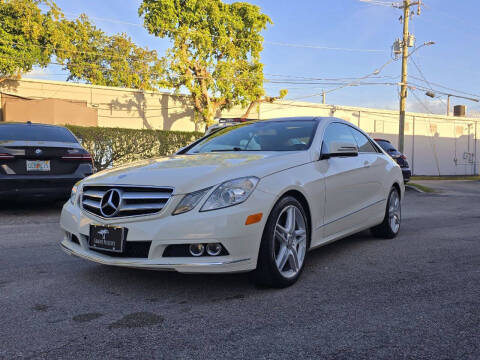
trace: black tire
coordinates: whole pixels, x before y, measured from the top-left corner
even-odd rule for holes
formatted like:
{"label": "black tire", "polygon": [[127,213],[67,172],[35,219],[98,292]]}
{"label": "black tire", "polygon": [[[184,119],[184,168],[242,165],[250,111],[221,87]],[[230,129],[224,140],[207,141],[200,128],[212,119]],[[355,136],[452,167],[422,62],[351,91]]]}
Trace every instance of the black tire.
{"label": "black tire", "polygon": [[[372,234],[373,235],[378,238],[388,239],[392,239],[396,237],[400,231],[401,219],[401,210],[400,193],[396,187],[392,187],[388,196],[384,219],[383,219],[382,223],[370,229]],[[396,196],[398,200],[398,210],[399,214],[398,223],[398,228],[396,229],[392,228],[390,216],[391,215],[390,206],[394,196]]]}
{"label": "black tire", "polygon": [[[276,203],[269,216],[262,237],[257,264],[257,268],[251,274],[251,279],[257,284],[277,288],[282,288],[287,287],[295,283],[300,276],[303,270],[310,242],[310,226],[304,209],[301,203],[295,197],[287,196],[282,198]],[[275,260],[275,231],[277,224],[277,219],[279,219],[283,210],[292,205],[298,209],[302,215],[305,226],[306,240],[306,247],[302,263],[295,276],[290,277],[284,277],[277,267]]]}

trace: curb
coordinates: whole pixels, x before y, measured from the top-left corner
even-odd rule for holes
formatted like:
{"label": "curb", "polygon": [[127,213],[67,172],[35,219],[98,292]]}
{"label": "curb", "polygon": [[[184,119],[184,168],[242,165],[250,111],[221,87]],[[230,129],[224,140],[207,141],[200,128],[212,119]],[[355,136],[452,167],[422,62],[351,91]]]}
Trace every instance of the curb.
{"label": "curb", "polygon": [[405,185],[405,188],[411,190],[415,191],[419,193],[427,193],[425,192],[422,190],[421,190],[414,186],[409,185]]}

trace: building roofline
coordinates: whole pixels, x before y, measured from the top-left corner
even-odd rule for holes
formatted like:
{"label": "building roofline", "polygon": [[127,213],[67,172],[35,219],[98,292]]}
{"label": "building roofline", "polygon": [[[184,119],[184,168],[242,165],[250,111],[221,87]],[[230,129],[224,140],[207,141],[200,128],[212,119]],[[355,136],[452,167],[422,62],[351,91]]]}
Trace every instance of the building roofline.
{"label": "building roofline", "polygon": [[87,88],[94,89],[100,89],[113,91],[128,92],[133,92],[149,94],[174,95],[173,93],[166,92],[162,91],[144,90],[131,88],[127,88],[107,86],[87,84],[78,83],[74,82],[63,81],[51,80],[35,79],[23,77],[19,79],[8,79],[11,81],[41,83],[54,85],[65,86],[70,86]]}
{"label": "building roofline", "polygon": [[[284,100],[280,100],[273,103],[272,105],[287,106],[289,105],[293,107],[298,106],[314,109],[314,108],[329,109],[337,109],[341,111],[354,111],[361,112],[363,111],[371,113],[383,114],[391,116],[399,116],[399,110],[394,110],[384,109],[364,107],[358,107],[345,105],[325,104],[308,102],[304,102]],[[426,117],[446,120],[469,121],[477,122],[480,121],[480,118],[470,117],[459,117],[425,113],[410,112],[406,112],[406,116],[412,116],[425,118]],[[335,117],[335,114],[332,116]]]}
{"label": "building roofline", "polygon": [[[18,79],[8,79],[11,81],[24,82],[39,83],[63,86],[69,86],[93,89],[99,89],[122,92],[131,92],[155,95],[168,95],[174,97],[188,97],[188,95],[182,94],[176,94],[168,92],[145,90],[97,85],[85,84],[63,81],[23,78]],[[321,104],[319,103],[306,102],[287,100],[277,100],[271,105],[301,107],[312,108],[333,109],[337,108],[341,110],[362,112],[363,111],[371,113],[384,114],[390,116],[399,116],[399,112],[395,110],[382,109],[366,107],[359,107],[344,105]],[[480,121],[480,118],[470,117],[460,117],[432,114],[411,112],[407,112],[406,115],[411,116],[443,120],[448,121],[469,121],[476,122]],[[5,93],[11,96],[12,94]]]}

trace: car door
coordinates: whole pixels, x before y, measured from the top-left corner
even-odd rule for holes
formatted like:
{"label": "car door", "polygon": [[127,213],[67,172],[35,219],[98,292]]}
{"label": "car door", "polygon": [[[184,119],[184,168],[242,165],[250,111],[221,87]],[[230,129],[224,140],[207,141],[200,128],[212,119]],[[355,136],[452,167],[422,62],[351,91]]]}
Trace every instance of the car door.
{"label": "car door", "polygon": [[[359,225],[359,221],[356,215],[368,198],[364,192],[366,179],[362,176],[364,164],[358,156],[349,156],[347,157],[333,157],[322,160],[323,164],[325,183],[325,202],[324,229],[323,233],[324,241],[328,241],[349,231]],[[347,143],[356,144],[355,140],[349,126],[345,124],[335,122],[328,125],[324,133],[322,145],[322,152],[327,151],[331,144],[338,143]]]}
{"label": "car door", "polygon": [[[363,166],[359,174],[359,178],[363,185],[362,189],[364,196],[364,203],[360,206],[366,210],[366,222],[371,216],[370,209],[367,208],[375,205],[385,199],[384,192],[382,188],[383,180],[386,174],[387,160],[379,151],[368,137],[357,129],[350,127],[352,133],[358,146],[359,152],[358,158]],[[381,207],[383,215],[383,204]]]}

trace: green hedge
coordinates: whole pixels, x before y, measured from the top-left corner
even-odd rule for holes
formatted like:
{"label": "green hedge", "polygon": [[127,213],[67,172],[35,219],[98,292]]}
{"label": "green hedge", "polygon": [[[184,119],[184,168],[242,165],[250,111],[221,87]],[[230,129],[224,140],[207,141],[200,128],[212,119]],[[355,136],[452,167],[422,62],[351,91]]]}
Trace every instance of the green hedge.
{"label": "green hedge", "polygon": [[177,150],[187,145],[203,135],[202,133],[194,132],[171,131],[161,130],[143,130],[119,128],[89,127],[82,127],[69,125],[68,128],[80,139],[82,146],[86,148],[92,155],[95,167],[100,170],[138,160],[174,154]]}

